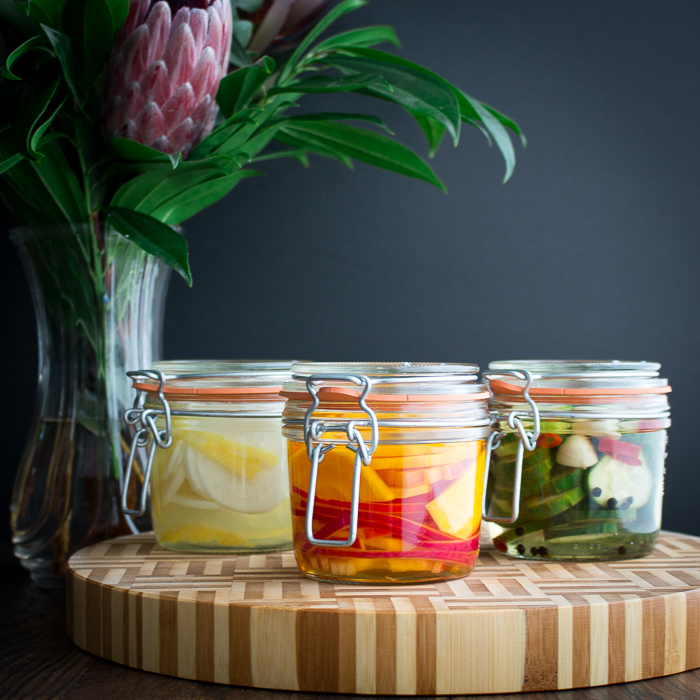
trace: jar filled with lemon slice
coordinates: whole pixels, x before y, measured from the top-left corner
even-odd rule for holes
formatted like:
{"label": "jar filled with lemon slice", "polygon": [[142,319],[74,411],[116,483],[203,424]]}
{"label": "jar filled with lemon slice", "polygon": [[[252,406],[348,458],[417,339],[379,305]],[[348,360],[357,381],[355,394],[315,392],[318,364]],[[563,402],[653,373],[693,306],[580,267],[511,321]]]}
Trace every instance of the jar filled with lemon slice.
{"label": "jar filled with lemon slice", "polygon": [[[271,552],[290,548],[292,540],[286,445],[281,433],[281,417],[285,402],[279,393],[285,380],[291,377],[291,362],[240,361],[173,361],[155,363],[152,369],[129,373],[139,394],[135,407],[126,412],[126,421],[136,427],[121,501],[126,514],[139,514],[146,510],[149,482],[153,528],[158,541],[164,548],[192,552]],[[140,493],[134,505],[134,490]]]}

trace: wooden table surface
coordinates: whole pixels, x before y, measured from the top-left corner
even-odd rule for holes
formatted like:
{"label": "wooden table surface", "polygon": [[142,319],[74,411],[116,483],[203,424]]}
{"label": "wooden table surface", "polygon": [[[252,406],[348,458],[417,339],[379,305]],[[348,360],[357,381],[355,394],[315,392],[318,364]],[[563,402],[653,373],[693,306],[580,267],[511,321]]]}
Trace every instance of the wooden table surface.
{"label": "wooden table surface", "polygon": [[[49,591],[35,587],[13,557],[8,546],[0,550],[0,694],[1,699],[22,700],[140,700],[215,700],[316,700],[335,696],[249,689],[182,680],[130,669],[101,659],[78,649],[69,640],[66,634],[65,592]],[[531,700],[679,700],[700,698],[700,670],[647,681],[578,690],[479,697]]]}

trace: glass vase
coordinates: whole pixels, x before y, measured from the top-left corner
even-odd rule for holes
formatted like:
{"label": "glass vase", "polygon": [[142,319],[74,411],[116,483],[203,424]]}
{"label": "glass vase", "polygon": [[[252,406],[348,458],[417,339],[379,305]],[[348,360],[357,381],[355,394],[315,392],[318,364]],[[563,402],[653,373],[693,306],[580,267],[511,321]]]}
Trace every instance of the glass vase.
{"label": "glass vase", "polygon": [[161,356],[162,321],[169,269],[121,235],[86,225],[72,226],[22,227],[11,232],[28,276],[36,314],[39,347],[38,386],[35,414],[24,455],[16,476],[11,508],[14,552],[36,583],[46,586],[62,585],[67,560],[74,551],[103,539],[148,527],[148,522],[133,523],[119,509],[119,489],[128,450],[128,433],[122,418],[124,409],[132,404],[134,393],[125,371],[148,367]]}

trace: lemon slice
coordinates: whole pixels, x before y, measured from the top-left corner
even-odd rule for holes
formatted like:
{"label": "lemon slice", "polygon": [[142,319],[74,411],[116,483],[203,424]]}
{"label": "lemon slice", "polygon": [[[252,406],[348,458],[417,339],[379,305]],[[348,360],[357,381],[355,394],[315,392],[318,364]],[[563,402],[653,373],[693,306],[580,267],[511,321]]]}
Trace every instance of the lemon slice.
{"label": "lemon slice", "polygon": [[230,510],[250,514],[270,512],[281,501],[289,498],[289,486],[284,472],[279,467],[269,467],[248,477],[244,471],[232,471],[200,450],[189,450],[186,469],[189,481],[194,491],[204,498],[212,500]]}
{"label": "lemon slice", "polygon": [[212,432],[189,430],[183,430],[180,434],[180,439],[232,473],[242,475],[249,478],[262,471],[279,463],[279,455],[265,449],[242,443]]}

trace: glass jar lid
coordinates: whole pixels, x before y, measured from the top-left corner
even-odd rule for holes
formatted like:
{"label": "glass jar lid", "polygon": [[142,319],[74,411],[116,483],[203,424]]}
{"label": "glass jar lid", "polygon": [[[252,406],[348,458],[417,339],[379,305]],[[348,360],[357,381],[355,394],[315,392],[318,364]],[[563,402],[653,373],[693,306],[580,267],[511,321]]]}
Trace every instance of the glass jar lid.
{"label": "glass jar lid", "polygon": [[293,379],[284,385],[283,396],[294,399],[310,398],[306,383],[313,377],[325,377],[313,380],[314,384],[319,383],[318,397],[321,402],[335,402],[356,401],[362,392],[357,383],[342,377],[347,376],[368,378],[372,386],[366,397],[368,401],[390,402],[394,403],[411,402],[471,400],[483,400],[489,396],[484,384],[478,382],[479,367],[475,364],[461,363],[456,364],[399,362],[321,363],[299,362],[292,367]]}
{"label": "glass jar lid", "polygon": [[659,377],[660,364],[651,362],[607,360],[511,360],[490,362],[487,374],[490,386],[494,394],[504,395],[521,394],[527,380],[510,373],[528,371],[533,379],[529,393],[534,396],[601,396],[612,395],[619,396],[641,394],[661,394],[671,392],[667,379]]}
{"label": "glass jar lid", "polygon": [[[155,362],[152,367],[154,379],[157,372],[161,372],[164,380],[163,392],[167,394],[192,395],[250,394],[271,395],[278,395],[285,381],[291,378],[292,361],[264,360],[178,360]],[[134,373],[134,389],[146,391],[158,391],[159,385],[157,379],[152,382],[144,373]]]}

